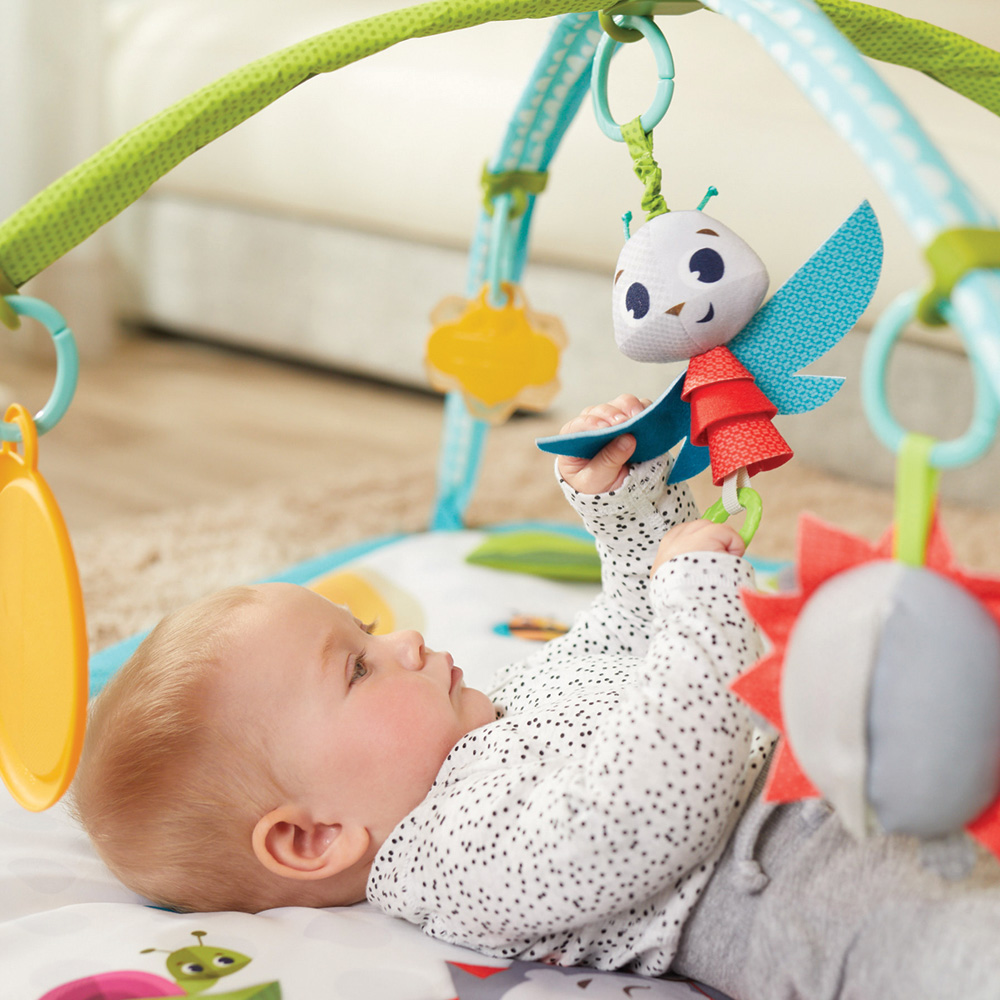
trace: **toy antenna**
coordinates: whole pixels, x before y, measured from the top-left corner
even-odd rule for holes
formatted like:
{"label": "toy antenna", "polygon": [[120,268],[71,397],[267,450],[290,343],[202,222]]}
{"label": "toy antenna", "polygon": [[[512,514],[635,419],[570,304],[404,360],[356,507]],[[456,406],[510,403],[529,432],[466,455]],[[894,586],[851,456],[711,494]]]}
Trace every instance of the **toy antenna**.
{"label": "toy antenna", "polygon": [[697,207],[698,212],[702,210],[711,198],[719,194],[718,189],[714,186],[710,186],[702,200]]}

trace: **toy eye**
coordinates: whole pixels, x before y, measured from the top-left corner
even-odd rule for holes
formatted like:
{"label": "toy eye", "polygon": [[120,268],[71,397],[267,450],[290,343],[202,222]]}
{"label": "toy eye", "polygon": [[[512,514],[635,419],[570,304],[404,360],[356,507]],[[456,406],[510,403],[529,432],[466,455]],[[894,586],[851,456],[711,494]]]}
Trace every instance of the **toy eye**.
{"label": "toy eye", "polygon": [[704,248],[695,252],[690,259],[689,266],[690,271],[698,275],[698,281],[705,283],[713,283],[719,281],[724,276],[725,268],[723,259],[719,253],[709,248]]}
{"label": "toy eye", "polygon": [[650,305],[649,293],[647,289],[643,284],[636,282],[629,287],[626,293],[625,304],[627,311],[631,312],[634,319],[641,319],[648,313]]}
{"label": "toy eye", "polygon": [[213,958],[213,964],[217,966],[228,966],[234,964],[235,960],[231,957],[226,955],[218,955]]}
{"label": "toy eye", "polygon": [[179,968],[181,972],[187,975],[196,975],[204,972],[204,967],[197,963],[186,963]]}

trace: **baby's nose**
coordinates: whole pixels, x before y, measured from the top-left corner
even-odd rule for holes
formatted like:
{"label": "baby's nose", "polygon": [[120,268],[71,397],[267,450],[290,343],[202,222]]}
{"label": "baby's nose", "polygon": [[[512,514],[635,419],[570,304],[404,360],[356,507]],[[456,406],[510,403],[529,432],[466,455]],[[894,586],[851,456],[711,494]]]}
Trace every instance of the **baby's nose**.
{"label": "baby's nose", "polygon": [[395,634],[399,648],[401,666],[408,670],[419,670],[423,668],[425,661],[425,648],[423,636],[415,630],[404,630]]}

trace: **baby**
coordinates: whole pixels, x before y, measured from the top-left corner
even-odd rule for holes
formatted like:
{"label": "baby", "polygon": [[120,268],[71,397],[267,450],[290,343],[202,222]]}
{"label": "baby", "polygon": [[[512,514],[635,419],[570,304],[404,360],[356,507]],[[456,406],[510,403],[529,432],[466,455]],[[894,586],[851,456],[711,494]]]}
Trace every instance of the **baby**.
{"label": "baby", "polygon": [[[374,635],[370,626],[309,590],[279,583],[227,590],[165,618],[95,702],[73,794],[77,813],[113,872],[156,904],[195,910],[348,905],[365,899],[436,937],[497,957],[660,974],[679,971],[743,998],[998,996],[1000,952],[993,941],[1000,917],[1000,877],[961,890],[922,870],[900,837],[857,846],[826,810],[756,801],[770,746],[726,685],[758,658],[758,638],[738,595],[753,582],[740,537],[731,527],[699,520],[686,485],[666,485],[669,457],[629,468],[634,441],[626,434],[591,460],[558,459],[562,488],[596,538],[602,561],[602,592],[565,635],[501,671],[489,696],[467,687],[450,654],[429,649],[416,631]],[[564,432],[622,423],[645,405],[631,395],[585,410]],[[914,943],[937,935],[943,946],[921,951]]]}

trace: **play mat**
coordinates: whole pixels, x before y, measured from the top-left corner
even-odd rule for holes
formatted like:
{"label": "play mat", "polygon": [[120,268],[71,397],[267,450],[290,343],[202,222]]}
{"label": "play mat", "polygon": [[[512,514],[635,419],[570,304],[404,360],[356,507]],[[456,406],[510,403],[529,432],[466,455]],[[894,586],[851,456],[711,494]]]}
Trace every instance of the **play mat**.
{"label": "play mat", "polygon": [[[853,326],[873,294],[883,256],[878,220],[860,191],[857,209],[767,301],[767,270],[748,244],[711,215],[712,187],[697,207],[669,205],[669,171],[658,164],[652,133],[667,113],[675,85],[670,18],[706,9],[735,22],[768,53],[870,170],[927,258],[928,285],[903,295],[878,319],[860,377],[870,426],[897,467],[896,518],[876,544],[804,518],[794,574],[760,566],[773,592],[747,595],[747,605],[770,642],[770,653],[734,684],[734,690],[782,736],[766,795],[778,801],[822,795],[859,837],[894,832],[954,840],[955,865],[969,840],[1000,854],[1000,582],[956,565],[935,512],[939,474],[977,460],[992,443],[1000,410],[1000,238],[995,221],[863,56],[910,67],[1000,114],[1000,55],[963,36],[852,0],[624,0],[599,13],[574,0],[437,0],[338,28],[245,66],[145,121],[58,180],[0,225],[0,320],[14,327],[24,318],[44,325],[55,343],[58,371],[51,399],[37,415],[13,405],[0,425],[0,766],[7,787],[0,802],[0,994],[12,1000],[104,1000],[160,996],[386,998],[401,1000],[507,997],[718,995],[692,984],[516,962],[508,966],[438,942],[364,904],[341,912],[292,908],[258,914],[177,914],[153,908],[114,882],[59,801],[73,774],[84,732],[86,703],[142,639],[141,635],[90,656],[71,544],[39,462],[40,439],[66,416],[78,381],[75,341],[67,320],[46,303],[17,293],[20,286],[114,217],[183,159],[300,84],[405,40],[516,18],[550,18],[553,31],[483,177],[483,209],[470,251],[467,287],[434,307],[426,351],[429,380],[445,397],[437,498],[427,533],[375,540],[292,567],[278,578],[306,584],[386,629],[419,627],[430,645],[451,648],[475,687],[488,687],[491,671],[564,630],[599,588],[595,548],[584,532],[541,525],[503,525],[473,532],[463,524],[489,428],[519,409],[545,409],[558,391],[558,357],[567,335],[547,304],[529,302],[521,288],[535,203],[546,187],[548,165],[585,97],[592,94],[597,127],[622,149],[622,189],[639,182],[645,219],[623,217],[624,250],[610,275],[613,340],[625,355],[643,363],[685,363],[686,369],[646,411],[617,427],[539,440],[542,450],[587,458],[625,430],[637,438],[637,460],[675,450],[674,482],[708,469],[721,496],[704,515],[719,522],[735,516],[748,542],[767,504],[750,480],[792,458],[772,417],[809,413],[834,396],[843,379],[802,374]],[[913,320],[957,330],[975,376],[974,416],[962,437],[942,442],[899,426],[886,395],[886,370],[898,337]],[[630,122],[613,119],[607,93],[610,59],[635,42],[651,47],[656,65],[650,108]],[[944,738],[966,765],[961,780],[930,758]],[[885,609],[907,605],[927,631],[912,634]],[[830,658],[847,628],[852,636],[847,669]],[[942,648],[948,650],[950,680],[933,673]]]}

